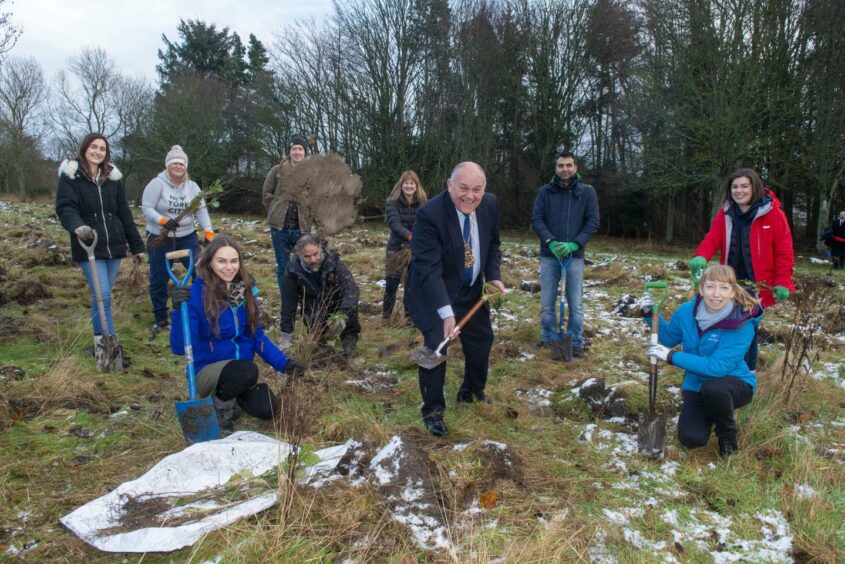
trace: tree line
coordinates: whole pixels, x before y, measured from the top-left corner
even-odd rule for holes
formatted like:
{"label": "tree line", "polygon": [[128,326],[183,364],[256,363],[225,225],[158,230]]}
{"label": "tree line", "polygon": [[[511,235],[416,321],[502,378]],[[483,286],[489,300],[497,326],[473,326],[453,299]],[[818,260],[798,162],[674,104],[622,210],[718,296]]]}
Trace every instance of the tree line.
{"label": "tree line", "polygon": [[810,243],[845,202],[840,186],[845,175],[845,23],[840,0],[335,0],[332,13],[322,21],[292,22],[266,45],[251,33],[246,42],[228,28],[199,20],[180,20],[177,37],[162,36],[156,84],[125,76],[103,48],[85,48],[69,58],[64,69],[49,84],[36,60],[9,55],[0,64],[0,188],[23,198],[52,186],[43,169],[60,156],[70,156],[83,133],[99,130],[108,136],[132,195],[162,168],[168,147],[180,143],[189,154],[191,177],[207,183],[217,178],[230,178],[228,207],[260,213],[259,192],[265,173],[283,156],[291,134],[305,134],[317,150],[339,152],[364,180],[364,214],[378,213],[389,190],[404,169],[415,169],[431,192],[438,192],[455,163],[470,158],[488,171],[488,189],[501,198],[505,225],[527,227],[536,189],[552,177],[552,156],[562,147],[578,155],[582,177],[596,186],[600,201],[603,233],[673,242],[699,239],[722,198],[722,179],[739,166],[755,167],[782,201],[796,240]]}

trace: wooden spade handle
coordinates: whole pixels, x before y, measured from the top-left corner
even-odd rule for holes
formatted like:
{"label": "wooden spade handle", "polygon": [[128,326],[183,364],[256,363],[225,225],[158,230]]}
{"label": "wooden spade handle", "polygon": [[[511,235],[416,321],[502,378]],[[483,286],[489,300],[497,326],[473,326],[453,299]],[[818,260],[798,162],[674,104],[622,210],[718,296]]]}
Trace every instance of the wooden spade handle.
{"label": "wooden spade handle", "polygon": [[484,302],[488,300],[490,296],[498,294],[496,293],[489,294],[483,295],[482,296],[465,315],[461,318],[456,327],[456,331],[462,329],[471,319],[474,316],[484,303]]}
{"label": "wooden spade handle", "polygon": [[189,257],[189,250],[185,249],[186,250],[180,250],[169,252],[165,255],[167,260],[174,260]]}

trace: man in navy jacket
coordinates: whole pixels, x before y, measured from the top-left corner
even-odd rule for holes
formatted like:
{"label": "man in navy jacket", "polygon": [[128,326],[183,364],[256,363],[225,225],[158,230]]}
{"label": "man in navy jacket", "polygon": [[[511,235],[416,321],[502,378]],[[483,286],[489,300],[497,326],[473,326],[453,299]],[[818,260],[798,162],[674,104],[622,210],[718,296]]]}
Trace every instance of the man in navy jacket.
{"label": "man in navy jacket", "polygon": [[569,312],[567,334],[571,336],[573,357],[584,357],[583,326],[584,317],[583,307],[584,249],[591,236],[597,232],[599,225],[599,211],[595,189],[590,185],[582,182],[577,172],[577,161],[571,152],[562,151],[555,157],[555,175],[551,182],[540,188],[534,203],[531,226],[540,239],[541,331],[541,347],[564,337],[558,329],[563,323],[563,319],[558,323],[555,305],[558,285],[565,265],[566,269],[565,293]]}
{"label": "man in navy jacket", "polygon": [[[498,219],[499,209],[495,195],[485,194],[486,177],[480,166],[472,162],[463,162],[456,166],[447,182],[447,191],[440,193],[419,209],[413,229],[412,246],[412,260],[406,293],[405,304],[415,326],[422,332],[426,346],[434,350],[445,337],[460,338],[465,359],[465,374],[457,395],[457,403],[484,401],[490,351],[493,339],[489,308],[486,303],[463,329],[456,331],[456,319],[460,319],[482,295],[484,279],[504,293],[504,286],[500,279],[500,245]],[[445,403],[443,389],[447,364],[442,363],[432,370],[419,367],[419,383],[423,401],[422,414],[426,427],[433,436],[442,437],[448,433],[443,418]]]}

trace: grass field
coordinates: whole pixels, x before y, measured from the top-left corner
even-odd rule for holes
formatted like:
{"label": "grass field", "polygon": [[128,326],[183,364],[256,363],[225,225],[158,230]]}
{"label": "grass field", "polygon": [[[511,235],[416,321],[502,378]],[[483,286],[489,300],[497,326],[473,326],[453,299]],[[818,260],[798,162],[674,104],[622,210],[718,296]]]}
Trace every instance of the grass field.
{"label": "grass field", "polygon": [[[419,390],[408,352],[421,341],[415,330],[401,323],[382,324],[380,312],[386,227],[382,224],[357,225],[332,242],[356,277],[361,290],[363,334],[350,368],[313,369],[301,385],[315,411],[302,442],[315,449],[355,439],[361,443],[362,467],[396,436],[422,454],[446,540],[439,549],[424,550],[414,529],[396,520],[397,507],[371,479],[341,479],[319,488],[303,486],[279,492],[290,511],[273,508],[207,536],[191,547],[169,554],[115,555],[96,551],[62,527],[58,518],[145,472],[165,456],[185,447],[172,403],[185,397],[182,361],[170,353],[167,333],[151,337],[152,316],[147,293],[128,285],[129,261],[125,261],[115,292],[115,323],[132,366],[122,376],[97,373],[90,351],[89,294],[80,269],[70,261],[68,236],[55,219],[51,204],[0,203],[0,559],[253,562],[324,561],[438,562],[442,561],[519,562],[583,561],[606,562],[833,562],[845,560],[845,430],[845,277],[840,271],[826,291],[834,300],[812,337],[811,360],[798,374],[787,399],[781,367],[791,328],[795,304],[769,309],[763,322],[758,394],[739,414],[741,453],[722,461],[714,443],[692,452],[679,446],[673,434],[680,398],[681,371],[661,366],[659,410],[671,416],[666,458],[651,461],[636,454],[636,419],[646,404],[647,333],[640,319],[613,312],[626,296],[640,296],[645,280],[659,278],[670,282],[668,313],[689,297],[688,249],[600,238],[589,245],[585,287],[587,358],[564,365],[537,348],[540,294],[529,291],[538,278],[537,244],[530,233],[503,233],[503,279],[512,292],[493,312],[496,335],[487,389],[494,403],[457,407],[453,404],[463,360],[458,345],[450,348],[447,383],[449,437],[439,441],[426,434],[419,418]],[[250,269],[259,278],[268,333],[277,340],[279,300],[269,233],[260,218],[214,215],[215,227],[242,240]],[[583,383],[596,377],[620,399],[613,411],[599,400],[593,407],[578,394]],[[286,440],[285,432],[243,416],[235,426]],[[799,256],[798,284],[829,272]],[[267,369],[264,374],[271,386],[286,393],[282,377]],[[309,344],[299,327],[294,350],[306,354]]]}

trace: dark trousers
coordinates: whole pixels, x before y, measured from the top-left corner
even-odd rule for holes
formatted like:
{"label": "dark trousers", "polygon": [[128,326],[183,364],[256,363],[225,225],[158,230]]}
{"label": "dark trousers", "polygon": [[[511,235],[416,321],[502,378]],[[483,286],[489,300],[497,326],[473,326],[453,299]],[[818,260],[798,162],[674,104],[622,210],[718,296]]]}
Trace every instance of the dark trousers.
{"label": "dark trousers", "polygon": [[[167,289],[169,278],[166,268],[166,254],[170,251],[191,249],[195,263],[199,259],[200,248],[197,236],[194,232],[184,237],[168,238],[163,244],[156,246],[152,241],[157,236],[147,231],[147,250],[149,265],[149,293],[152,304],[155,321],[163,325],[168,322]],[[184,267],[188,267],[188,258],[180,259]],[[197,276],[193,271],[192,280]]]}
{"label": "dark trousers", "polygon": [[400,285],[400,276],[387,276],[385,280],[385,290],[383,298],[383,312],[382,314],[383,318],[389,318],[393,312],[397,292]]}
{"label": "dark trousers", "polygon": [[220,374],[215,392],[218,398],[224,401],[236,399],[239,406],[244,412],[259,419],[268,420],[278,413],[279,405],[276,397],[266,383],[258,383],[259,370],[257,365],[252,361],[232,360],[225,365]]}
{"label": "dark trousers", "polygon": [[730,376],[718,378],[707,378],[699,393],[688,391],[682,391],[683,400],[678,423],[678,439],[687,448],[695,448],[707,445],[713,426],[718,437],[735,437],[737,431],[734,416],[734,409],[742,407],[751,402],[753,395],[752,387],[741,379]]}
{"label": "dark trousers", "polygon": [[287,228],[281,229],[271,228],[271,239],[274,250],[277,267],[277,282],[280,293],[282,292],[283,280],[283,276],[286,268],[290,260],[290,254],[299,239],[301,234],[299,229]]}
{"label": "dark trousers", "polygon": [[[490,320],[489,306],[485,304],[462,330],[459,337],[462,345],[465,361],[465,368],[463,380],[457,396],[468,397],[479,397],[484,391],[487,379],[490,352],[493,341],[493,332]],[[422,414],[423,418],[434,417],[441,417],[446,406],[443,388],[445,382],[446,362],[431,370],[419,367],[419,385],[423,401]],[[457,321],[470,309],[481,295],[481,276],[472,288],[463,288],[452,305]],[[433,351],[444,338],[442,322],[438,322],[432,329],[423,332],[425,345]],[[445,354],[448,346],[444,346],[440,353]]]}

